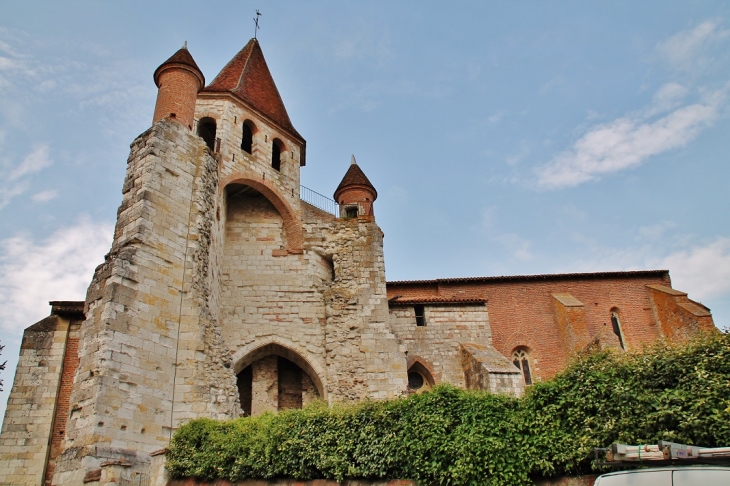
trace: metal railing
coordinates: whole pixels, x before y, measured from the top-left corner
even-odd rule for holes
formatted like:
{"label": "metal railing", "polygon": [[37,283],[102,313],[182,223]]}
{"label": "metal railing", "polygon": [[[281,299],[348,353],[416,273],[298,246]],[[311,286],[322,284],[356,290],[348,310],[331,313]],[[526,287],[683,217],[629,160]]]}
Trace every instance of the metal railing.
{"label": "metal railing", "polygon": [[300,186],[300,199],[305,202],[337,217],[340,217],[340,207],[337,202],[319,193],[304,186]]}

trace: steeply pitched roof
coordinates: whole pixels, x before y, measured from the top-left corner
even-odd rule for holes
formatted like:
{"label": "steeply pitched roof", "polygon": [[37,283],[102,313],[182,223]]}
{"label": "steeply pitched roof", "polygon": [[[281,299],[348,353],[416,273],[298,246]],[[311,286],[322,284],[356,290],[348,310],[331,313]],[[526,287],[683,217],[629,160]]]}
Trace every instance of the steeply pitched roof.
{"label": "steeply pitched roof", "polygon": [[161,71],[165,68],[172,65],[179,65],[186,66],[190,68],[199,75],[201,86],[205,84],[204,76],[185,45],[158,67],[155,71],[153,77],[156,84],[159,88],[158,77]]}
{"label": "steeply pitched roof", "polygon": [[252,39],[232,59],[203,91],[208,92],[232,92],[261,112],[285,129],[298,137],[302,138],[300,134],[294,129],[264,57],[261,47],[256,39]]}
{"label": "steeply pitched roof", "polygon": [[354,156],[353,156],[351,165],[334,193],[335,200],[337,200],[340,192],[348,186],[364,186],[370,188],[374,194],[374,199],[377,198],[377,192],[376,190],[364,173],[359,167],[355,161]]}

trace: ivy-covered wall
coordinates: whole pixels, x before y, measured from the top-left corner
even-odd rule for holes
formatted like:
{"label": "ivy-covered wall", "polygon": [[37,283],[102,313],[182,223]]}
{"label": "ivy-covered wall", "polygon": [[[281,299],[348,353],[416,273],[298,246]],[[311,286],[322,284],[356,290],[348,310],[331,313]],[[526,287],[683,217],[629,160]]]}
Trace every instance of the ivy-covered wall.
{"label": "ivy-covered wall", "polygon": [[343,479],[414,479],[420,484],[468,485],[486,484],[495,485],[531,484],[535,478],[592,472],[592,449],[613,443],[654,443],[661,439],[706,446],[730,445],[730,335],[717,333],[701,336],[681,346],[657,345],[636,355],[602,351],[579,356],[568,369],[550,381],[534,384],[522,399],[463,390],[448,386],[437,386],[433,391],[401,399],[330,407],[319,403],[299,410],[222,422],[204,419],[193,421],[180,428],[172,440],[166,466],[173,477],[239,480],[248,478]]}

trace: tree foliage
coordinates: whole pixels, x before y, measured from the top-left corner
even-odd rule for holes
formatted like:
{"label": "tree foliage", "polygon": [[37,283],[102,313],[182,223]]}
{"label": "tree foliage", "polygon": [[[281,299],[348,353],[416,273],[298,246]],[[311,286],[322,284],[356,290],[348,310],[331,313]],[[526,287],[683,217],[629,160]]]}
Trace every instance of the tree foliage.
{"label": "tree foliage", "polygon": [[179,428],[172,441],[166,466],[174,477],[194,477],[205,480],[289,477],[302,480],[324,478],[416,479],[420,484],[467,485],[531,484],[530,477],[590,472],[592,449],[615,443],[653,443],[661,439],[706,446],[730,445],[730,335],[711,333],[679,346],[660,344],[635,355],[602,350],[577,357],[567,369],[553,379],[533,385],[522,399],[465,390],[446,385],[437,386],[433,391],[395,400],[331,406],[320,403],[302,409],[222,422],[205,419],[195,420]]}

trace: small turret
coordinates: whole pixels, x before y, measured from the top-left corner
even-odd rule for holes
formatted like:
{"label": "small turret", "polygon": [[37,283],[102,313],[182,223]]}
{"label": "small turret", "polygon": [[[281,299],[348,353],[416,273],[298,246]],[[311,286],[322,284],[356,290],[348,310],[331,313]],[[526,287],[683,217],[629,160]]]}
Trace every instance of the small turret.
{"label": "small turret", "polygon": [[351,161],[351,165],[334,193],[334,199],[340,206],[342,216],[348,218],[359,216],[373,216],[373,203],[377,197],[377,192],[374,187],[357,164],[353,154]]}
{"label": "small turret", "polygon": [[192,130],[197,95],[206,83],[204,77],[187,48],[187,41],[182,48],[155,70],[154,75],[154,81],[158,88],[158,93],[153,120],[153,124],[168,116],[176,119],[185,126]]}

